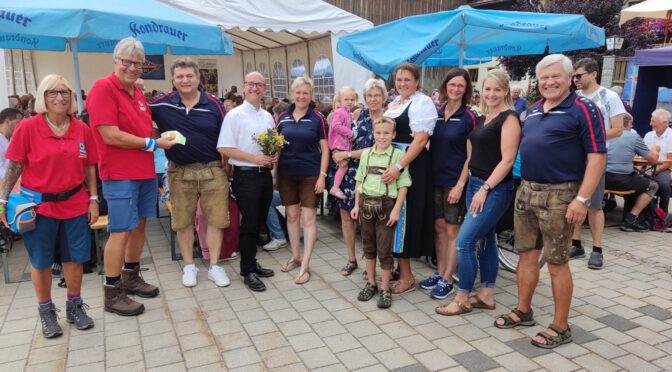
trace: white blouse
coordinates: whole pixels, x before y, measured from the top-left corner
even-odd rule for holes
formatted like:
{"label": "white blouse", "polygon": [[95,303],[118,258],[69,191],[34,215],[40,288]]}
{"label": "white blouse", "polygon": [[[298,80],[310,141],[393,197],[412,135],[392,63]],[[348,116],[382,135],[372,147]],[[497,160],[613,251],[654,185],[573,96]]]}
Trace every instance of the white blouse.
{"label": "white blouse", "polygon": [[[408,114],[410,127],[412,132],[427,132],[430,137],[432,135],[438,117],[438,113],[435,105],[431,98],[427,96],[420,91],[416,91],[410,98],[409,100],[399,107],[393,110],[388,109],[384,114],[385,117],[388,117],[393,119],[399,117],[406,109],[410,105]],[[401,96],[397,96],[388,106],[389,107],[395,105],[401,100]]]}

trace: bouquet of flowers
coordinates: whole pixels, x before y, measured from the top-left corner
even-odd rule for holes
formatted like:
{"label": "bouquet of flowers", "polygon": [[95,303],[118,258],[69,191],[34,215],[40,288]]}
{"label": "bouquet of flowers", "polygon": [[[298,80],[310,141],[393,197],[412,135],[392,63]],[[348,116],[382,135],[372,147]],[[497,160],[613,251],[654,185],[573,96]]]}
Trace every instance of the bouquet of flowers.
{"label": "bouquet of flowers", "polygon": [[274,156],[286,145],[290,143],[285,140],[284,136],[276,131],[275,129],[269,129],[252,136],[254,141],[258,144],[262,153],[267,156]]}

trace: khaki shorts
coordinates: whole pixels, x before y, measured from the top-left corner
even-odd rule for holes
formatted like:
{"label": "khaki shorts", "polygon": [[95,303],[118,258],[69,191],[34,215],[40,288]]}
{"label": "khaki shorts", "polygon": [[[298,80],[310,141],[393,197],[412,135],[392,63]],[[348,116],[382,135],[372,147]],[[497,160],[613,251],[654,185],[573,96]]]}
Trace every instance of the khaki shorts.
{"label": "khaki shorts", "polygon": [[321,195],[315,193],[315,186],[319,176],[279,176],[277,180],[277,186],[283,206],[295,205],[300,203],[301,207],[312,208],[317,208],[321,200]]}
{"label": "khaki shorts", "polygon": [[168,163],[167,170],[170,194],[170,199],[173,205],[173,213],[171,217],[173,230],[181,230],[194,225],[197,202],[200,198],[203,213],[208,225],[218,228],[227,228],[229,224],[228,202],[229,190],[229,181],[220,161],[214,161],[206,164],[200,164],[178,165],[172,162]]}
{"label": "khaki shorts", "polygon": [[364,255],[366,259],[374,259],[378,257],[380,264],[382,270],[392,270],[394,265],[392,253],[392,249],[396,225],[391,226],[387,226],[390,214],[397,200],[386,197],[371,197],[361,193],[360,200],[359,220],[362,238]]}
{"label": "khaki shorts", "polygon": [[523,180],[518,190],[514,204],[514,217],[515,247],[520,251],[532,249],[543,249],[543,256],[550,264],[562,264],[568,262],[572,234],[574,225],[568,223],[565,216],[569,205],[576,196],[580,185],[579,181],[556,184],[542,184]]}
{"label": "khaki shorts", "polygon": [[459,225],[463,222],[466,211],[466,192],[464,189],[459,201],[455,204],[450,204],[447,199],[452,187],[434,186],[434,215],[435,219],[443,218],[447,224]]}

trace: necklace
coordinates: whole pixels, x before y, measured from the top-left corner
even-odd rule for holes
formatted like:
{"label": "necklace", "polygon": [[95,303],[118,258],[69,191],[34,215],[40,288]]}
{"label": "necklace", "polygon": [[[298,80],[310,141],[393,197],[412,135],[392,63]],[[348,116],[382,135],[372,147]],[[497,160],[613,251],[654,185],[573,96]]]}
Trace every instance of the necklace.
{"label": "necklace", "polygon": [[48,115],[45,114],[44,116],[46,120],[47,123],[54,133],[60,136],[61,135],[65,133],[68,129],[70,124],[70,120],[66,119],[65,123],[59,126],[55,124],[49,119]]}

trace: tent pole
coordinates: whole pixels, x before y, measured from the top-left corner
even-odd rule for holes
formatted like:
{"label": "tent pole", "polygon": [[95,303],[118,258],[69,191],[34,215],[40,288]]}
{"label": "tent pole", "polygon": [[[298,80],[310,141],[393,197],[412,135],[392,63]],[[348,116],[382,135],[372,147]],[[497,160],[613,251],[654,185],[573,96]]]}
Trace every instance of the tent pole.
{"label": "tent pole", "polygon": [[663,46],[666,46],[668,42],[669,27],[672,17],[672,10],[668,10],[667,13],[665,28],[663,44]]}
{"label": "tent pole", "polygon": [[80,70],[77,44],[77,40],[73,38],[74,39],[69,39],[70,43],[70,48],[73,55],[74,66],[75,82],[76,87],[75,92],[75,97],[76,97],[78,112],[80,116],[83,112],[83,104],[81,94],[81,87]]}
{"label": "tent pole", "polygon": [[421,67],[421,81],[420,83],[421,87],[424,87],[425,73],[425,67],[423,64]]}

